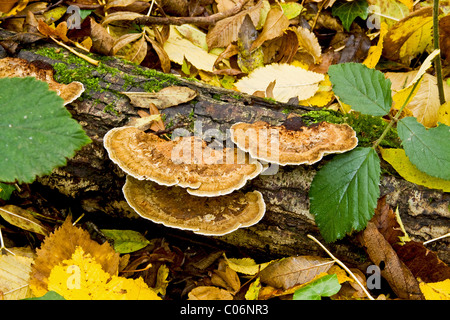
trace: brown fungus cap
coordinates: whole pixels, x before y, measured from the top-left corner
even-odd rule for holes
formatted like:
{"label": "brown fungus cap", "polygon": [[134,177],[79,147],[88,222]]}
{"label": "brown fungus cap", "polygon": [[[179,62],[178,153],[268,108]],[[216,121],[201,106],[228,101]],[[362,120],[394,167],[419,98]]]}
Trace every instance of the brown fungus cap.
{"label": "brown fungus cap", "polygon": [[262,121],[251,124],[245,123],[236,123],[230,128],[232,141],[241,149],[249,153],[254,158],[282,165],[312,164],[321,160],[324,155],[334,153],[340,153],[348,151],[356,147],[358,142],[355,131],[348,124],[335,124],[323,122],[309,126],[302,126],[293,130],[288,130],[284,125],[278,126],[274,126]]}
{"label": "brown fungus cap", "polygon": [[265,204],[261,193],[257,191],[246,193],[238,191],[219,197],[198,197],[188,194],[185,189],[178,187],[164,187],[150,181],[139,180],[128,175],[123,189],[124,195],[129,205],[142,217],[169,227],[192,231],[199,234],[208,235],[224,235],[242,227],[247,227],[256,224],[265,215]]}
{"label": "brown fungus cap", "polygon": [[82,83],[75,81],[68,84],[61,84],[55,81],[53,77],[54,72],[53,67],[49,64],[39,60],[30,62],[20,58],[11,58],[7,57],[7,58],[0,59],[0,78],[11,77],[34,77],[38,80],[44,81],[49,85],[49,89],[56,92],[60,97],[64,99],[64,105],[72,102],[81,96],[84,91],[84,87]]}
{"label": "brown fungus cap", "polygon": [[172,141],[163,140],[153,133],[146,133],[134,127],[123,127],[110,130],[104,137],[104,145],[108,152],[110,159],[128,174],[140,180],[151,180],[165,186],[177,185],[188,189],[188,193],[199,196],[217,196],[227,194],[244,186],[248,180],[257,176],[263,168],[259,162],[247,156],[243,159],[239,158],[235,149],[225,148],[219,151],[209,147],[199,137],[180,137]]}

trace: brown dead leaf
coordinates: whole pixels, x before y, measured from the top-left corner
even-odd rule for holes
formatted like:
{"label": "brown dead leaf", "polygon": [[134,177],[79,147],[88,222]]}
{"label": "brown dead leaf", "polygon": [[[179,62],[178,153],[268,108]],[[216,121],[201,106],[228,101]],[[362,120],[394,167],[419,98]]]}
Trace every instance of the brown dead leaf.
{"label": "brown dead leaf", "polygon": [[322,51],[317,38],[313,32],[305,28],[299,27],[295,30],[298,39],[300,51],[304,51],[312,56],[314,60],[314,64],[317,64],[321,62],[321,57]]}
{"label": "brown dead leaf", "polygon": [[93,51],[107,56],[111,55],[111,51],[114,44],[114,40],[113,38],[102,25],[98,24],[91,16],[89,19],[84,19],[90,22],[90,27],[89,25],[90,33],[90,37],[92,40],[92,49]]}
{"label": "brown dead leaf", "polygon": [[229,291],[212,286],[200,286],[195,288],[188,293],[188,300],[233,300],[233,296],[232,295]]}
{"label": "brown dead leaf", "polygon": [[387,281],[392,289],[398,297],[402,299],[417,300],[423,299],[423,296],[420,290],[418,282],[406,265],[401,261],[394,250],[388,242],[378,230],[374,222],[369,221],[366,227],[366,229],[358,234],[358,239],[368,254],[372,262],[380,268],[381,274]]}
{"label": "brown dead leaf", "polygon": [[237,273],[232,269],[228,265],[224,259],[220,261],[217,269],[213,271],[213,273],[211,277],[211,281],[214,285],[219,286],[231,292],[231,293],[235,293],[240,289],[241,285],[239,277]]}
{"label": "brown dead leaf", "polygon": [[328,271],[334,263],[334,260],[313,256],[298,256],[296,257],[290,257],[282,259],[271,264],[261,271],[260,276],[261,282],[262,282],[276,288],[280,288],[286,290],[296,285],[305,283],[311,280],[320,273]]}
{"label": "brown dead leaf", "polygon": [[121,92],[130,98],[130,102],[137,107],[144,108],[148,108],[150,103],[152,103],[160,110],[164,109],[190,101],[197,96],[197,92],[187,87],[172,86],[163,89],[158,92],[154,93],[144,92]]}
{"label": "brown dead leaf", "polygon": [[439,21],[439,28],[440,44],[441,54],[442,58],[446,60],[448,62],[450,62],[450,15],[446,15],[448,16],[442,17]]}
{"label": "brown dead leaf", "polygon": [[37,255],[32,266],[30,286],[35,296],[41,296],[48,291],[48,278],[53,267],[65,260],[70,259],[72,255],[77,247],[82,247],[84,252],[91,255],[102,267],[102,269],[112,275],[117,275],[119,260],[119,254],[115,252],[108,242],[101,245],[91,239],[88,232],[80,228],[73,226],[70,217],[58,228],[54,232],[44,239],[44,241],[40,248],[36,251]]}
{"label": "brown dead leaf", "polygon": [[236,41],[238,38],[238,33],[246,15],[249,15],[254,25],[257,25],[260,17],[260,10],[263,5],[263,1],[261,0],[254,6],[235,15],[221,20],[217,22],[214,26],[208,33],[206,37],[207,44],[209,49],[220,47],[226,47],[232,42]]}
{"label": "brown dead leaf", "polygon": [[277,6],[272,8],[267,15],[265,23],[261,32],[250,48],[250,52],[261,46],[265,41],[273,39],[278,37],[282,35],[284,31],[289,25],[289,20],[284,14],[280,7]]}
{"label": "brown dead leaf", "polygon": [[401,242],[399,237],[404,237],[405,234],[402,229],[397,220],[394,212],[391,208],[386,202],[386,196],[383,196],[378,200],[374,215],[371,220],[377,227],[379,231],[388,242],[391,245]]}
{"label": "brown dead leaf", "polygon": [[399,257],[411,271],[417,279],[418,278],[427,283],[443,281],[450,278],[450,267],[441,260],[436,253],[428,249],[421,243],[413,241],[410,241],[403,245],[396,247],[396,251]]}
{"label": "brown dead leaf", "polygon": [[66,22],[62,22],[57,25],[56,28],[53,28],[48,25],[41,19],[39,20],[38,21],[38,29],[40,33],[44,35],[49,37],[53,37],[57,39],[61,39],[64,42],[69,42],[69,40],[67,37],[67,33],[68,29],[67,24]]}

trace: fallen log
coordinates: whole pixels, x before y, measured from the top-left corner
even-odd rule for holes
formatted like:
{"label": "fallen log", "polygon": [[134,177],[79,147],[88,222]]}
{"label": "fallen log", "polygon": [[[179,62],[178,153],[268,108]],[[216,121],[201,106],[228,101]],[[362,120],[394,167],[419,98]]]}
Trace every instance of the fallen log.
{"label": "fallen log", "polygon": [[[80,99],[66,106],[76,120],[81,124],[93,142],[82,149],[64,167],[56,168],[51,175],[39,178],[30,188],[47,188],[79,205],[81,211],[90,215],[105,213],[113,217],[124,217],[143,220],[125,202],[122,192],[125,177],[122,171],[110,161],[103,146],[103,135],[112,128],[125,125],[131,117],[137,117],[137,110],[120,91],[151,91],[172,85],[187,86],[197,91],[198,95],[193,101],[163,110],[166,124],[200,121],[203,129],[216,128],[224,132],[235,122],[253,122],[261,120],[277,125],[286,119],[289,111],[300,115],[315,109],[274,102],[160,73],[110,57],[102,58],[99,67],[94,67],[64,50],[50,45],[39,44],[20,51],[18,57],[31,61],[40,60],[53,65],[56,71],[56,81],[78,80],[85,84],[86,90]],[[248,183],[245,189],[261,191],[266,203],[266,214],[258,224],[218,237],[207,237],[169,228],[146,221],[141,222],[153,230],[157,230],[167,236],[171,235],[205,243],[227,244],[253,254],[263,254],[267,257],[298,255],[325,255],[322,249],[306,236],[310,234],[321,240],[320,233],[309,210],[308,190],[315,173],[328,158],[312,166],[292,166],[280,167],[276,174],[259,176]],[[383,174],[380,185],[381,195],[385,195],[388,204],[399,211],[406,230],[412,239],[419,241],[429,240],[449,232],[450,220],[450,194],[409,183],[396,175]],[[326,245],[339,259],[356,265],[364,259],[365,253],[351,235],[342,240]],[[449,238],[431,243],[428,247],[436,252],[443,261],[450,263]]]}

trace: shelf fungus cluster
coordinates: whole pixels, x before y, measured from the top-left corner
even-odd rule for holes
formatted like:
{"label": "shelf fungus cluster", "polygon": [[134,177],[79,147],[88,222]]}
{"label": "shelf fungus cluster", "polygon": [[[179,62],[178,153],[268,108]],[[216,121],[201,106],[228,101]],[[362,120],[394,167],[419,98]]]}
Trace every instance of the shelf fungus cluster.
{"label": "shelf fungus cluster", "polygon": [[123,191],[128,204],[141,216],[152,221],[167,226],[187,230],[206,235],[224,235],[242,227],[247,227],[255,224],[263,218],[265,211],[265,204],[261,193],[257,191],[245,193],[239,190],[250,180],[259,175],[266,168],[260,162],[275,163],[281,165],[311,164],[320,160],[325,154],[340,153],[353,149],[357,144],[356,134],[351,127],[345,124],[334,124],[323,122],[315,125],[292,128],[286,125],[272,126],[265,122],[256,122],[252,124],[236,123],[230,128],[231,138],[238,148],[212,148],[197,136],[178,137],[170,141],[132,126],[111,129],[104,137],[104,145],[111,160],[119,166],[127,175]]}
{"label": "shelf fungus cluster", "polygon": [[356,147],[358,142],[355,131],[348,124],[335,124],[326,122],[322,122],[308,126],[304,125],[300,125],[295,128],[291,128],[284,125],[278,126],[274,126],[262,121],[251,124],[245,123],[235,123],[230,129],[232,141],[241,149],[249,153],[252,158],[282,165],[295,165],[306,164],[310,165],[321,160],[324,155],[335,153],[342,153],[351,150]]}
{"label": "shelf fungus cluster", "polygon": [[235,148],[225,148],[218,150],[207,146],[205,142],[198,137],[179,137],[171,141],[165,140],[154,134],[145,132],[134,127],[128,126],[110,130],[104,137],[104,145],[111,160],[115,163],[129,176],[123,189],[125,197],[130,206],[141,216],[154,222],[206,235],[223,235],[231,232],[240,227],[246,227],[257,223],[265,214],[265,204],[261,194],[257,191],[246,193],[237,190],[243,187],[247,181],[259,175],[263,169],[262,164],[246,155],[243,159],[239,159]]}

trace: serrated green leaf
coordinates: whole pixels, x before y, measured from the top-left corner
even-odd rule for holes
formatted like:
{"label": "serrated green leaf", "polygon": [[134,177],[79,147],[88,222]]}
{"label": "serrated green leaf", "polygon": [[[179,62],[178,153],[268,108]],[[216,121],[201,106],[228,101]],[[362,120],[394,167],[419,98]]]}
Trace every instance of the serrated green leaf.
{"label": "serrated green leaf", "polygon": [[435,128],[427,129],[413,117],[407,117],[400,120],[397,126],[397,130],[406,154],[411,162],[420,170],[432,176],[447,180],[450,180],[450,127],[441,123]]}
{"label": "serrated green leaf", "polygon": [[339,292],[341,285],[340,285],[336,274],[332,274],[330,275],[326,275],[295,291],[293,295],[293,300],[321,300],[321,297],[329,297]]}
{"label": "serrated green leaf", "polygon": [[392,105],[391,86],[391,81],[384,76],[380,71],[368,68],[364,64],[350,63],[344,63],[330,66],[328,72],[331,81],[333,85],[333,91],[339,97],[341,101],[351,106],[353,110],[366,114],[374,116],[382,116],[388,113]]}
{"label": "serrated green leaf", "polygon": [[132,230],[125,230],[105,229],[100,230],[109,238],[114,239],[114,250],[119,253],[123,254],[133,252],[142,249],[150,243],[142,234],[136,231]]}
{"label": "serrated green leaf", "polygon": [[380,192],[379,188],[380,176],[380,161],[377,154],[373,148],[357,148],[349,152],[335,157],[317,172],[311,185],[309,193],[310,203],[310,212],[315,215],[315,220],[325,241],[330,242],[343,238],[349,232],[362,230],[373,215]]}
{"label": "serrated green leaf", "polygon": [[332,10],[332,15],[339,17],[346,31],[349,31],[352,23],[358,16],[364,20],[367,19],[369,13],[369,9],[368,5],[367,0],[357,0],[355,1],[341,1],[340,3],[333,5]]}
{"label": "serrated green leaf", "polygon": [[51,173],[52,169],[66,164],[66,159],[74,156],[75,151],[91,141],[77,122],[71,118],[71,114],[63,107],[63,100],[53,91],[49,91],[47,83],[30,78],[0,78],[0,181],[8,182],[31,183],[38,176]]}

